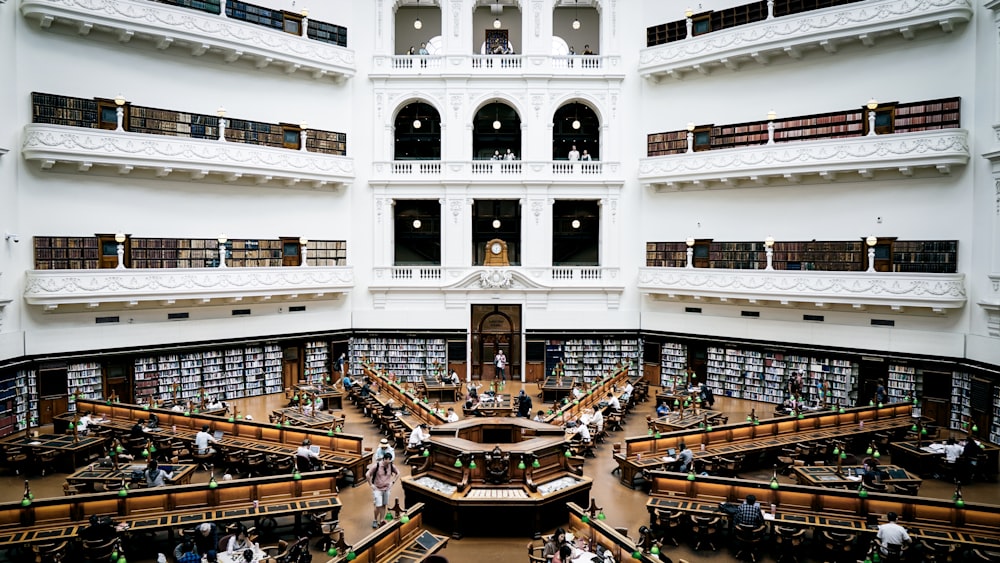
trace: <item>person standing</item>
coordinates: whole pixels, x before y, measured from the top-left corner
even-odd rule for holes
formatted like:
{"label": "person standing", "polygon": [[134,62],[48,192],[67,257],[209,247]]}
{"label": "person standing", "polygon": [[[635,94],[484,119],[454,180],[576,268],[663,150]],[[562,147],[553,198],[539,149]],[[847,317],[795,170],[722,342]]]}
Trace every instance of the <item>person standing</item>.
{"label": "person standing", "polygon": [[496,368],[495,378],[506,381],[505,372],[505,368],[507,363],[507,359],[502,349],[497,351],[494,359],[494,363]]}
{"label": "person standing", "polygon": [[571,149],[568,153],[568,160],[573,161],[578,161],[580,158],[580,154],[577,149],[576,145],[571,145]]}
{"label": "person standing", "polygon": [[391,454],[385,454],[381,460],[371,466],[366,474],[367,479],[373,491],[374,517],[371,527],[376,528],[383,523],[387,510],[390,490],[399,476],[399,470],[394,466]]}
{"label": "person standing", "polygon": [[390,446],[388,441],[386,438],[382,438],[379,447],[374,451],[373,459],[377,461],[383,459],[386,455],[390,455],[394,462],[395,457],[395,453],[394,449]]}
{"label": "person standing", "polygon": [[590,161],[593,159],[592,158],[587,149],[584,149],[580,159],[583,161]]}
{"label": "person standing", "polygon": [[532,406],[531,398],[527,395],[523,389],[519,391],[518,400],[518,417],[527,418],[529,417]]}

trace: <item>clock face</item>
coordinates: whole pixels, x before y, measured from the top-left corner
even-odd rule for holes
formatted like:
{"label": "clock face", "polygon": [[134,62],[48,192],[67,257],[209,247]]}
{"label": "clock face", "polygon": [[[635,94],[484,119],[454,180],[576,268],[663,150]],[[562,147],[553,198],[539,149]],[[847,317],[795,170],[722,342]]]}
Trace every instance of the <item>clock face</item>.
{"label": "clock face", "polygon": [[490,249],[493,254],[498,255],[502,252],[502,246],[499,242],[495,242],[491,245]]}

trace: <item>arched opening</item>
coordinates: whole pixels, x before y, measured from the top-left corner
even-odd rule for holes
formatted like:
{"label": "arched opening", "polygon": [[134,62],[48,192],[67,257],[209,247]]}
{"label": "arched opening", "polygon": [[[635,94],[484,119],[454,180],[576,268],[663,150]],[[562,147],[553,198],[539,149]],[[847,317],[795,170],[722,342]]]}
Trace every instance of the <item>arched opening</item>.
{"label": "arched opening", "polygon": [[[476,114],[473,121],[473,159],[490,159],[496,157],[510,159],[519,159],[521,155],[521,121],[516,109],[502,102],[496,101],[483,106]],[[506,157],[508,150],[511,156]]]}
{"label": "arched opening", "polygon": [[518,3],[507,0],[479,0],[473,12],[472,52],[478,54],[518,54],[523,43],[521,23],[522,19],[521,8]]}
{"label": "arched opening", "polygon": [[561,0],[554,6],[552,33],[554,39],[559,39],[565,42],[566,48],[563,52],[554,52],[553,55],[582,55],[586,54],[593,55],[599,54],[600,42],[600,15],[595,0]]}
{"label": "arched opening", "polygon": [[[596,113],[588,105],[578,102],[570,102],[557,109],[553,119],[553,160],[598,160],[600,156],[600,122]],[[574,152],[575,147],[575,158],[570,154]]]}
{"label": "arched opening", "polygon": [[[434,0],[403,0],[396,11],[394,26],[394,53],[398,55],[409,54],[418,54],[422,46],[431,54],[435,54],[431,49],[432,39],[438,38],[435,44],[440,42],[441,28],[441,11]],[[413,52],[409,53],[412,47]]]}
{"label": "arched opening", "polygon": [[394,124],[395,137],[394,152],[394,160],[441,160],[441,124],[440,115],[434,107],[424,102],[413,102],[405,106],[398,112]]}

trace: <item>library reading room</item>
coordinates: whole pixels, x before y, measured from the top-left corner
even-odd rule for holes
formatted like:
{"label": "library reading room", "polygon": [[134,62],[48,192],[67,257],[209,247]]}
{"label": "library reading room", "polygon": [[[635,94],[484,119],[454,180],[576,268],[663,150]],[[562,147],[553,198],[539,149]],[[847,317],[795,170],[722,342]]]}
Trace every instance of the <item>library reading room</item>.
{"label": "library reading room", "polygon": [[1000,0],[0,0],[0,315],[0,563],[681,563],[746,561],[769,563],[1000,562]]}

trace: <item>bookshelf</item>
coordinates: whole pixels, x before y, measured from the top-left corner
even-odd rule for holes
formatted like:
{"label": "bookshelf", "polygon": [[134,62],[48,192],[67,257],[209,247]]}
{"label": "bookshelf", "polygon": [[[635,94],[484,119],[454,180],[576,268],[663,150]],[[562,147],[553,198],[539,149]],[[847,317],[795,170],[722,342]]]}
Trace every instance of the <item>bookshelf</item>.
{"label": "bookshelf", "polygon": [[39,93],[32,93],[32,123],[65,125],[69,126],[91,128],[97,127],[98,119],[98,105],[96,101],[78,98]]}
{"label": "bookshelf", "polygon": [[819,401],[819,390],[824,380],[829,381],[832,398],[828,399],[835,405],[838,401],[845,406],[852,404],[851,395],[856,385],[858,365],[850,361],[770,352],[761,352],[730,347],[708,347],[707,352],[707,383],[715,394],[722,394],[726,396],[779,404],[785,400],[788,380],[794,372],[803,374],[803,398],[812,401]]}
{"label": "bookshelf", "polygon": [[660,386],[669,386],[671,378],[683,378],[686,374],[686,368],[688,364],[687,355],[687,345],[682,343],[666,342],[661,345],[661,353]]}
{"label": "bookshelf", "polygon": [[892,271],[897,272],[952,273],[957,272],[957,251],[958,241],[895,241],[892,246]]}
{"label": "bookshelf", "polygon": [[709,258],[713,268],[737,269],[761,269],[765,268],[764,246],[763,242],[713,242],[710,247]]}
{"label": "bookshelf", "polygon": [[992,413],[989,437],[989,441],[994,444],[1000,444],[1000,387],[995,386],[993,392]]}
{"label": "bookshelf", "polygon": [[[159,371],[159,377],[158,388],[161,399],[172,399],[174,385],[179,385],[181,381],[180,364],[180,356],[175,354],[157,357],[157,363]],[[178,399],[182,395],[178,392]]]}
{"label": "bookshelf", "polygon": [[273,344],[268,344],[264,346],[264,392],[267,394],[282,392],[282,351],[279,345]]}
{"label": "bookshelf", "polygon": [[99,267],[98,242],[97,237],[37,236],[33,238],[35,258],[35,269],[41,270],[62,269],[95,269]]}
{"label": "bookshelf", "polygon": [[555,375],[555,370],[560,360],[564,358],[565,352],[561,341],[550,340],[546,342],[545,355],[545,376]]}
{"label": "bookshelf", "polygon": [[17,372],[15,377],[16,387],[15,416],[15,431],[25,430],[29,422],[33,426],[37,426],[39,414],[39,400],[37,382],[37,375],[35,370],[22,370]]}
{"label": "bookshelf", "polygon": [[766,402],[780,404],[786,398],[788,383],[794,373],[802,373],[804,380],[804,393],[813,393],[818,398],[814,385],[808,385],[807,378],[810,359],[806,357],[780,353],[766,352],[763,356],[763,373],[764,387],[761,393],[764,397],[758,399]]}
{"label": "bookshelf", "polygon": [[135,398],[137,402],[146,402],[151,397],[160,398],[161,394],[159,391],[159,364],[156,357],[139,357],[134,359],[133,374]]}
{"label": "bookshelf", "polygon": [[220,4],[221,0],[154,0],[160,3],[202,11],[214,14],[221,14],[221,8]]}
{"label": "bookshelf", "polygon": [[[354,358],[367,358],[369,364],[379,370],[384,369],[394,374],[401,380],[412,382],[423,381],[425,377],[433,376],[436,363],[443,370],[447,365],[447,342],[442,338],[355,337],[349,341],[349,355]],[[361,362],[351,362],[351,375],[362,376]]]}
{"label": "bookshelf", "polygon": [[307,38],[344,47],[347,47],[347,28],[342,26],[337,25],[310,19],[307,26]]}
{"label": "bookshelf", "polygon": [[687,249],[685,242],[647,242],[646,247],[646,267],[683,267],[686,265]]}
{"label": "bookshelf", "polygon": [[921,396],[923,388],[922,373],[915,368],[908,366],[896,364],[889,364],[886,385],[886,390],[890,403],[902,402],[915,396]]}
{"label": "bookshelf", "polygon": [[102,368],[100,364],[95,362],[87,362],[67,365],[67,388],[69,392],[69,399],[67,407],[67,412],[76,412],[75,393],[79,390],[83,398],[92,399],[100,399],[103,394],[103,385]]}
{"label": "bookshelf", "polygon": [[199,388],[202,386],[202,369],[203,361],[201,352],[187,353],[180,355],[180,391],[177,396],[181,400],[193,400],[197,398]]}
{"label": "bookshelf", "polygon": [[809,372],[810,378],[806,385],[815,389],[815,381],[829,381],[832,397],[831,404],[839,404],[846,407],[855,404],[857,393],[856,389],[859,367],[857,363],[846,360],[813,357],[810,359]]}
{"label": "bookshelf", "polygon": [[681,131],[674,131],[650,134],[647,135],[647,156],[651,157],[685,153],[687,149],[687,130]]}
{"label": "bookshelf", "polygon": [[[971,374],[955,371],[952,375],[952,387],[950,421],[950,429],[955,430],[963,430],[962,424],[971,414],[971,402],[970,398],[971,390],[972,378]],[[994,424],[997,424],[997,419],[994,415]],[[994,408],[996,408],[996,400],[994,400]]]}
{"label": "bookshelf", "polygon": [[304,370],[302,375],[306,381],[313,383],[322,382],[328,378],[331,371],[330,365],[329,348],[329,343],[321,341],[305,342]]}
{"label": "bookshelf", "polygon": [[6,436],[16,432],[17,416],[17,399],[18,395],[17,374],[12,371],[0,374],[0,436]]}
{"label": "bookshelf", "polygon": [[638,365],[640,358],[641,343],[639,339],[629,338],[607,338],[603,339],[573,339],[562,341],[562,357],[565,364],[566,375],[582,377],[590,380],[599,378],[615,368],[619,362],[631,361],[633,365]]}
{"label": "bookshelf", "polygon": [[[232,382],[231,375],[227,370],[226,355],[228,351],[218,350],[201,351],[201,363],[200,386],[208,397],[227,398],[226,390],[228,385]],[[242,369],[242,360],[239,370],[239,383],[243,384]]]}

